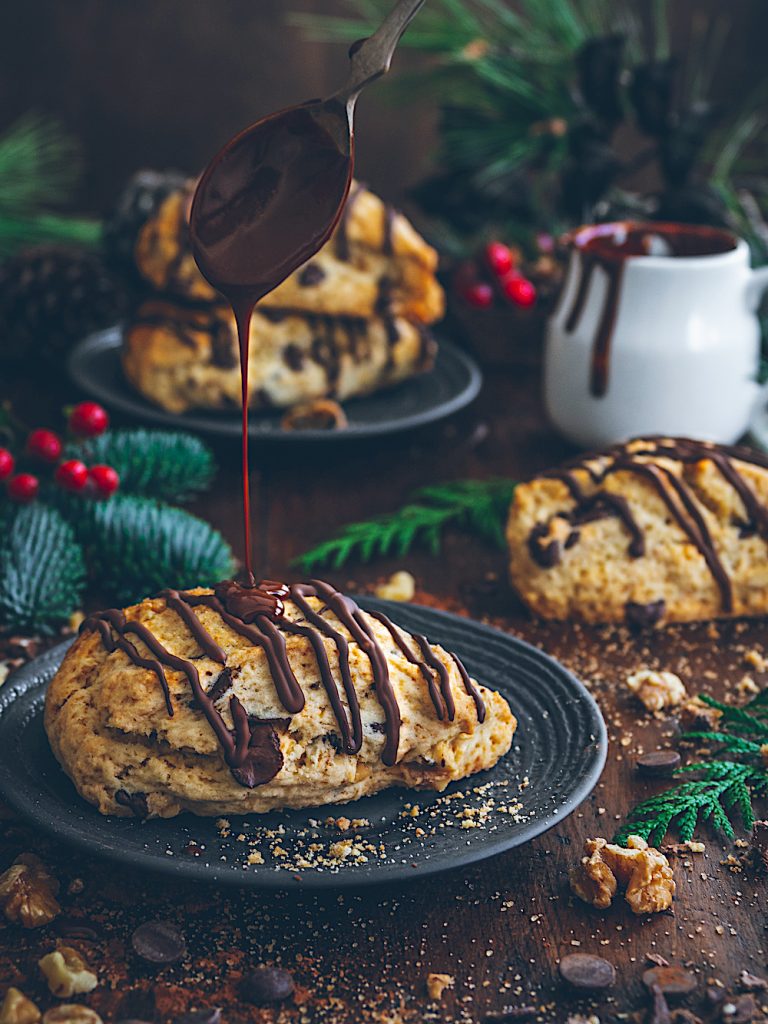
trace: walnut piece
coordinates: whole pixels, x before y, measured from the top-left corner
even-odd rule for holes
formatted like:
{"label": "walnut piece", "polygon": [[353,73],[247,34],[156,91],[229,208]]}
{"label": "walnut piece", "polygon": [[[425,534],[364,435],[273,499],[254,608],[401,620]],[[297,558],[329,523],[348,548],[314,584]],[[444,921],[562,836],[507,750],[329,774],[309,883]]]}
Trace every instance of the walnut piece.
{"label": "walnut piece", "polygon": [[588,839],[585,843],[585,855],[570,876],[571,889],[579,898],[599,909],[608,908],[619,886],[625,889],[625,898],[634,913],[642,914],[666,911],[671,905],[676,889],[672,870],[666,857],[639,836],[628,836],[627,849],[611,843],[602,838]]}
{"label": "walnut piece", "polygon": [[398,571],[391,575],[388,580],[376,586],[375,591],[376,597],[387,600],[407,602],[413,600],[416,588],[416,581],[412,574],[406,571]]}
{"label": "walnut piece", "polygon": [[41,1019],[41,1014],[37,1006],[18,989],[10,986],[6,993],[0,1011],[0,1024],[37,1024]]}
{"label": "walnut piece", "polygon": [[455,984],[455,978],[449,974],[441,973],[428,973],[426,981],[426,986],[429,997],[433,1000],[440,1000],[446,988],[453,988]]}
{"label": "walnut piece", "polygon": [[646,669],[642,669],[628,677],[627,682],[628,687],[649,711],[659,711],[667,707],[672,707],[680,704],[688,696],[684,685],[678,676],[670,672],[658,672]]}
{"label": "walnut piece", "polygon": [[77,951],[68,946],[63,945],[41,958],[38,963],[47,981],[50,991],[59,998],[65,998],[92,991],[98,985],[98,978],[89,969]]}
{"label": "walnut piece", "polygon": [[103,1024],[102,1018],[93,1010],[87,1006],[76,1004],[63,1004],[47,1010],[42,1019],[42,1024]]}
{"label": "walnut piece", "polygon": [[48,871],[45,865],[34,853],[22,853],[0,877],[0,903],[7,919],[13,922],[19,922],[24,928],[33,928],[48,925],[60,912],[60,907],[55,897],[59,890],[59,883]]}
{"label": "walnut piece", "polygon": [[718,730],[723,711],[704,703],[700,698],[696,697],[685,702],[680,708],[678,714],[681,729],[685,732],[694,731],[714,731]]}

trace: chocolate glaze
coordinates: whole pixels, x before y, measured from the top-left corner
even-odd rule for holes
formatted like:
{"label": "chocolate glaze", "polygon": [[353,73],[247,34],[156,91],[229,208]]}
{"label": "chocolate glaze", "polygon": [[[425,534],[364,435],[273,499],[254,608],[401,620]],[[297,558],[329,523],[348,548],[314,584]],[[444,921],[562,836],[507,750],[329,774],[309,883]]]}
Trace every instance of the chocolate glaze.
{"label": "chocolate glaze", "polygon": [[[341,751],[352,755],[362,747],[363,735],[359,700],[352,680],[348,639],[322,611],[330,611],[370,660],[375,691],[385,715],[383,761],[387,766],[396,762],[401,720],[396,694],[390,682],[386,655],[358,604],[321,580],[289,585],[267,580],[248,588],[229,580],[216,585],[212,594],[194,594],[168,590],[159,595],[181,619],[204,654],[224,667],[206,693],[194,661],[176,656],[165,648],[144,624],[128,620],[123,612],[112,608],[86,619],[80,630],[97,630],[109,652],[121,648],[134,663],[155,672],[162,687],[169,715],[175,714],[165,671],[166,667],[186,675],[196,708],[201,709],[223,748],[225,760],[237,782],[250,788],[270,780],[282,767],[282,757],[273,725],[286,723],[250,719],[234,693],[228,703],[234,726],[230,731],[216,705],[232,687],[233,674],[226,664],[226,657],[193,610],[205,606],[218,614],[225,624],[265,652],[277,697],[287,712],[297,715],[304,707],[305,697],[288,659],[285,635],[300,635],[308,638],[341,735]],[[439,720],[454,720],[455,704],[448,671],[422,635],[411,636],[415,651],[401,631],[383,613],[373,613],[408,660],[420,669]],[[485,721],[485,707],[480,693],[458,658],[452,655],[467,693],[473,698],[479,722]],[[329,639],[335,648],[344,697],[339,692],[323,639]],[[145,658],[125,634],[135,634],[155,657]],[[293,621],[285,616],[285,601],[292,601],[303,618]],[[323,604],[321,611],[312,606],[311,598],[318,598]]]}
{"label": "chocolate glaze", "polygon": [[680,224],[619,222],[585,227],[572,233],[570,239],[580,254],[580,269],[573,302],[565,320],[565,331],[572,334],[580,323],[596,270],[600,268],[607,278],[606,291],[595,334],[590,369],[590,391],[596,398],[606,395],[608,385],[611,345],[619,305],[624,269],[628,259],[642,257],[686,258],[716,255],[733,250],[737,243],[728,232],[713,228]]}
{"label": "chocolate glaze", "polygon": [[[574,472],[578,469],[587,471],[593,482],[599,485],[616,472],[630,472],[641,476],[651,484],[664,502],[671,515],[704,559],[720,591],[723,610],[729,612],[733,607],[732,585],[726,569],[719,557],[709,530],[688,484],[667,466],[650,460],[666,459],[689,464],[708,459],[737,494],[744,508],[745,520],[742,524],[742,537],[757,533],[768,541],[768,508],[733,464],[734,459],[768,469],[768,456],[737,446],[725,446],[683,438],[652,437],[609,449],[603,453],[585,453],[560,468],[541,474],[547,478],[559,479],[566,485],[575,503],[574,510],[557,514],[575,524],[585,522],[603,515],[617,515],[631,536],[630,555],[640,558],[646,550],[643,535],[626,498],[601,489],[590,495],[585,494]],[[543,548],[540,540],[549,534],[549,523],[537,523],[529,533],[528,547],[533,558],[543,567],[548,568],[558,564],[561,554],[559,545],[555,540]],[[598,469],[591,463],[608,459],[607,463]]]}

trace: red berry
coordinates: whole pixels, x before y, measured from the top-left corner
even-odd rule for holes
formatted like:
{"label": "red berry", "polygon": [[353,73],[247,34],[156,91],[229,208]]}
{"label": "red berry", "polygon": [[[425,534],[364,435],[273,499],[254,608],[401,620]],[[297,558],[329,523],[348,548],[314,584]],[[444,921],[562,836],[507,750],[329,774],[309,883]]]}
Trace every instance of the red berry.
{"label": "red berry", "polygon": [[500,242],[495,241],[487,244],[485,248],[485,258],[488,265],[496,276],[502,277],[511,271],[514,265],[514,257],[509,247]]}
{"label": "red berry", "polygon": [[494,304],[494,294],[493,289],[489,283],[480,281],[469,285],[462,290],[461,295],[465,302],[469,305],[475,308],[487,308]]}
{"label": "red berry", "polygon": [[64,489],[73,492],[79,492],[84,489],[88,481],[88,470],[85,464],[81,460],[72,459],[62,462],[57,468],[54,476],[57,484]]}
{"label": "red berry", "polygon": [[38,494],[39,490],[39,481],[37,477],[28,473],[19,473],[11,478],[8,483],[7,488],[9,497],[14,501],[21,503],[28,503],[34,501]]}
{"label": "red berry", "polygon": [[535,304],[537,297],[536,289],[533,283],[522,276],[513,274],[508,277],[502,282],[502,286],[505,296],[513,303],[522,308],[529,308]]}
{"label": "red berry", "polygon": [[15,467],[15,460],[12,454],[8,449],[0,448],[0,481],[7,480],[13,472]]}
{"label": "red berry", "polygon": [[89,476],[100,496],[105,497],[111,496],[119,488],[119,476],[112,466],[104,465],[95,465],[90,468],[89,472]]}
{"label": "red berry", "polygon": [[29,434],[26,444],[27,454],[44,462],[53,463],[58,461],[62,453],[62,442],[56,434],[46,429],[35,429]]}
{"label": "red berry", "polygon": [[96,402],[86,401],[75,406],[72,410],[69,417],[69,430],[77,436],[90,437],[97,436],[105,432],[109,425],[109,418],[105,409]]}

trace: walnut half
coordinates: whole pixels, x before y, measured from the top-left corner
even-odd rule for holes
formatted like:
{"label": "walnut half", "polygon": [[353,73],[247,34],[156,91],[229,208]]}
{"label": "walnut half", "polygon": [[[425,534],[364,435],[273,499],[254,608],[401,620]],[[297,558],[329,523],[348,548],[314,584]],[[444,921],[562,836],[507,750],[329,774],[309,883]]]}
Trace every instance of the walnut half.
{"label": "walnut half", "polygon": [[666,857],[639,836],[628,836],[627,849],[611,843],[602,838],[588,839],[585,843],[585,855],[570,876],[571,889],[579,898],[599,909],[608,908],[619,886],[625,889],[625,898],[634,913],[642,914],[666,911],[671,905],[676,889],[672,870]]}
{"label": "walnut half", "polygon": [[41,1019],[41,1013],[37,1006],[18,989],[10,986],[6,993],[0,1011],[0,1024],[37,1024]]}
{"label": "walnut half", "polygon": [[45,865],[34,853],[22,853],[0,877],[0,903],[7,919],[13,922],[19,922],[24,928],[34,928],[49,924],[60,912],[60,907],[55,897],[59,890],[59,883],[48,871]]}
{"label": "walnut half", "polygon": [[98,985],[98,978],[87,966],[77,951],[68,946],[62,945],[56,950],[43,956],[38,963],[52,993],[59,998],[67,998],[77,994],[90,992]]}
{"label": "walnut half", "polygon": [[627,680],[628,687],[649,711],[659,711],[665,708],[677,706],[688,697],[684,684],[676,674],[669,672],[659,672],[646,669],[642,669],[629,676]]}

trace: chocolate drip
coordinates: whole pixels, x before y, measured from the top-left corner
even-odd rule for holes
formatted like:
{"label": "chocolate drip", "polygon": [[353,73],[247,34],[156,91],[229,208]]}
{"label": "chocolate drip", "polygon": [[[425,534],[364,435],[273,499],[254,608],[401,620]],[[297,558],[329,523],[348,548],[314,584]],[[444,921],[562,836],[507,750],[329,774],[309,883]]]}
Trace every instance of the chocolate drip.
{"label": "chocolate drip", "polygon": [[[549,471],[543,476],[563,480],[576,504],[575,510],[564,514],[572,523],[588,522],[595,507],[609,508],[620,517],[633,537],[630,553],[638,558],[644,551],[644,538],[625,498],[602,490],[586,497],[574,473],[578,468],[588,472],[592,481],[599,486],[611,475],[618,472],[629,472],[643,477],[654,487],[675,521],[704,559],[720,592],[723,611],[730,612],[733,608],[733,588],[728,573],[719,556],[706,522],[688,484],[668,467],[651,460],[664,459],[689,464],[708,459],[737,494],[744,508],[747,521],[742,527],[742,537],[756,532],[768,541],[768,508],[733,464],[734,459],[768,470],[768,459],[765,455],[737,446],[722,446],[685,438],[653,437],[610,448],[604,454],[588,453],[556,470]],[[532,557],[546,568],[556,564],[560,556],[559,546],[554,541],[543,550],[539,541],[550,532],[548,524],[540,523],[533,527],[528,542]],[[602,462],[602,468],[595,468],[589,462]]]}
{"label": "chocolate drip", "polygon": [[[309,641],[341,735],[341,750],[351,755],[361,750],[363,735],[360,703],[351,676],[348,638],[309,602],[311,597],[320,599],[370,659],[376,693],[385,715],[385,743],[382,759],[386,765],[395,764],[399,741],[400,713],[396,695],[390,681],[386,656],[357,604],[323,581],[289,585],[266,580],[252,589],[227,580],[215,586],[213,594],[197,594],[166,590],[160,595],[174,612],[179,615],[204,653],[219,664],[226,663],[226,654],[210,635],[193,609],[200,606],[213,610],[232,630],[264,650],[279,703],[291,714],[299,713],[305,705],[304,694],[289,662],[284,634],[304,636]],[[235,730],[230,731],[215,705],[233,685],[232,671],[226,665],[206,693],[193,662],[170,653],[144,624],[127,620],[122,610],[111,609],[86,619],[81,630],[98,629],[109,652],[121,648],[134,663],[155,672],[162,686],[169,715],[174,713],[164,666],[183,673],[189,681],[194,707],[202,710],[219,741],[234,778],[243,786],[254,786],[273,778],[282,765],[282,756],[270,722],[251,720],[234,694],[228,702]],[[385,626],[404,655],[422,671],[439,720],[454,720],[455,708],[449,673],[424,636],[413,635],[419,654],[413,651],[395,625],[379,612],[374,617]],[[458,659],[454,658],[467,693],[473,698],[480,723],[486,718],[483,699]],[[339,693],[323,639],[328,637],[335,645],[344,698]],[[146,659],[125,636],[128,632],[137,635],[155,657]],[[304,617],[296,622],[284,616],[284,600],[289,598]]]}
{"label": "chocolate drip", "polygon": [[602,397],[607,393],[611,344],[617,315],[624,268],[624,263],[606,259],[601,259],[599,255],[582,251],[580,276],[573,305],[565,323],[566,332],[573,333],[581,320],[595,270],[599,266],[606,275],[606,292],[594,339],[590,369],[590,393],[596,397]]}
{"label": "chocolate drip", "polygon": [[[602,518],[612,514],[620,518],[631,537],[629,548],[629,554],[634,558],[642,557],[645,553],[645,542],[642,532],[631,511],[628,501],[622,496],[607,492],[599,492],[583,499],[578,507],[569,518],[572,523],[579,525]],[[572,546],[575,541],[570,544],[566,541],[566,546]]]}

